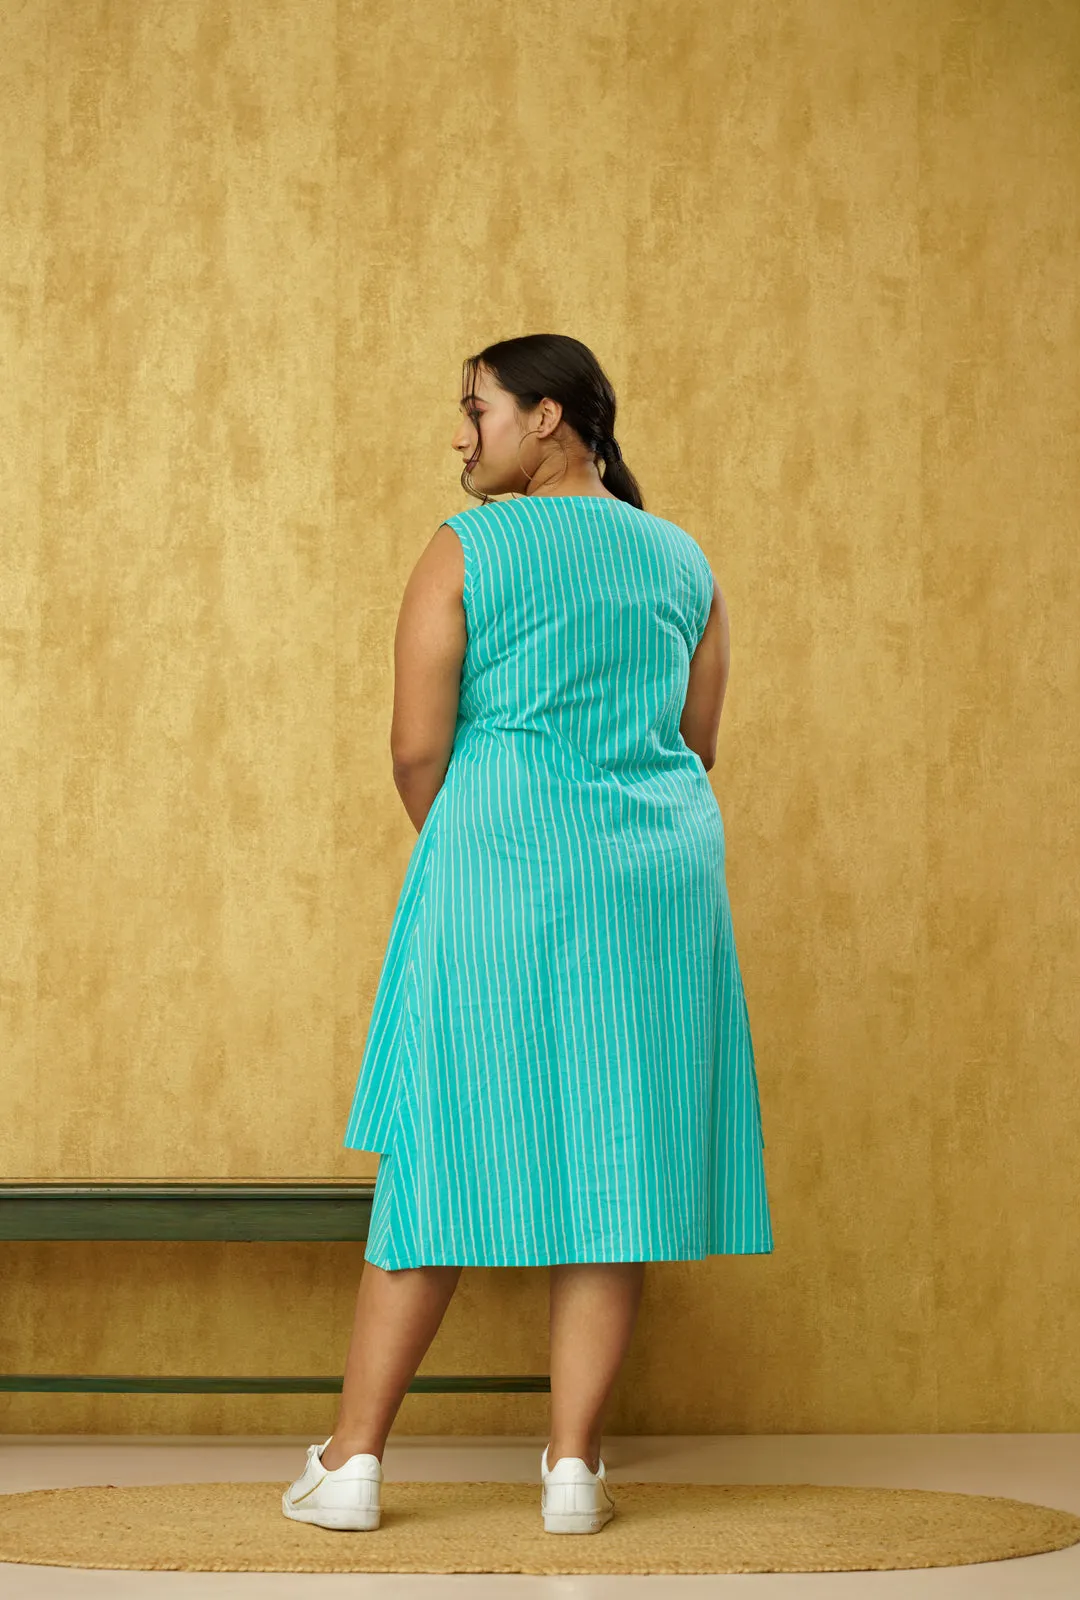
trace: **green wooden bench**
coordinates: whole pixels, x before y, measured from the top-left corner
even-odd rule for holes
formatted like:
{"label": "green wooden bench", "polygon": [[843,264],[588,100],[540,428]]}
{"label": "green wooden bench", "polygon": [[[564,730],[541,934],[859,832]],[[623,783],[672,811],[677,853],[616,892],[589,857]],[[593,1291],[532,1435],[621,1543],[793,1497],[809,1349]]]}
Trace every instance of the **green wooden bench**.
{"label": "green wooden bench", "polygon": [[[285,1242],[306,1241],[360,1242],[367,1238],[375,1181],[153,1182],[140,1180],[108,1182],[0,1182],[0,1241],[32,1240],[143,1241],[194,1240]],[[0,1392],[179,1393],[340,1393],[342,1377],[209,1377],[0,1373]],[[551,1392],[549,1375],[498,1375],[418,1375],[409,1386],[409,1393],[495,1392],[500,1393]]]}

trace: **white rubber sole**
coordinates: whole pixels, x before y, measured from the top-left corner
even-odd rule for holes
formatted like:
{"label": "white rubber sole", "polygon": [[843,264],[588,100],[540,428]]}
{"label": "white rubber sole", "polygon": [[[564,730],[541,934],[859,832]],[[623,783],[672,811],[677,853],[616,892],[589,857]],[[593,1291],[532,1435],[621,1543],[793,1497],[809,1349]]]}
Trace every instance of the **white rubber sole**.
{"label": "white rubber sole", "polygon": [[545,1532],[557,1534],[581,1534],[599,1532],[614,1515],[611,1507],[602,1512],[592,1513],[544,1513],[543,1519]]}

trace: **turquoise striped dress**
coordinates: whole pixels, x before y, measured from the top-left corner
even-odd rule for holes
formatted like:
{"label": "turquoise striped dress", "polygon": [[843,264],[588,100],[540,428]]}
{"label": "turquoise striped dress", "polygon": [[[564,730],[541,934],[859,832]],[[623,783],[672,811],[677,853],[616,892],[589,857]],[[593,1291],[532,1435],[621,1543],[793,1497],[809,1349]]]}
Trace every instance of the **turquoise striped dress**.
{"label": "turquoise striped dress", "polygon": [[706,769],[679,733],[691,657],[706,625],[714,583],[708,561],[693,537],[671,521],[606,496],[552,495],[494,501],[446,518],[463,545],[466,642],[454,746],[446,775],[414,844],[393,917],[346,1131],[345,1147],[380,1153],[365,1257],[386,1270],[430,1264],[517,1266],[767,1253],[773,1250],[754,1054],[725,877],[725,834]]}

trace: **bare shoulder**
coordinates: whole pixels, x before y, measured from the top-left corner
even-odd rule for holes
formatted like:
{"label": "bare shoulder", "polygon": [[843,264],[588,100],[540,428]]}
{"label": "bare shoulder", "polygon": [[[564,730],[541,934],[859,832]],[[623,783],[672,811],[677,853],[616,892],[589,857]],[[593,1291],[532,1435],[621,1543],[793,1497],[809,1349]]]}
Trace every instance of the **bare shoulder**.
{"label": "bare shoulder", "polygon": [[729,618],[724,596],[714,573],[713,580],[713,594],[707,626],[711,626],[719,631],[723,637],[727,637],[729,633]]}
{"label": "bare shoulder", "polygon": [[425,600],[437,602],[444,596],[463,593],[465,562],[463,547],[454,530],[449,524],[444,523],[438,526],[418,555],[406,583],[406,597],[411,600]]}
{"label": "bare shoulder", "polygon": [[452,569],[463,568],[464,562],[463,542],[457,531],[450,523],[444,522],[436,529],[428,546],[434,560]]}

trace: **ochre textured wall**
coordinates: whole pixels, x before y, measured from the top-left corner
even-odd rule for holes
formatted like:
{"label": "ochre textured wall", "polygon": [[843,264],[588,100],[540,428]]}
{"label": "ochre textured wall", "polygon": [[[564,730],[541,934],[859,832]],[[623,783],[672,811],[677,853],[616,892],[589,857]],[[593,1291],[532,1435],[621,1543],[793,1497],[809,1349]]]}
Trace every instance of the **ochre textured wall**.
{"label": "ochre textured wall", "polygon": [[[0,0],[0,283],[3,534],[3,1175],[38,1178],[370,1175],[378,1164],[340,1144],[391,916],[415,833],[392,783],[388,746],[395,616],[410,567],[443,517],[466,504],[450,448],[462,359],[492,339],[538,330],[568,331],[596,348],[619,393],[619,436],[651,509],[686,526],[707,551],[729,604],[734,662],[713,781],[726,823],[728,878],[760,1076],[776,1254],[651,1266],[637,1336],[607,1419],[609,1432],[1039,1430],[1080,1429],[1080,1259],[1075,1248],[1077,956],[1080,34],[1075,1],[613,0],[436,0],[396,8],[363,0]],[[4,1245],[3,1370],[342,1372],[362,1246]],[[335,1409],[322,1397],[4,1396],[3,1431],[325,1433]],[[470,1268],[421,1371],[546,1370],[546,1272]],[[410,1397],[401,1432],[543,1432],[545,1396]]]}

